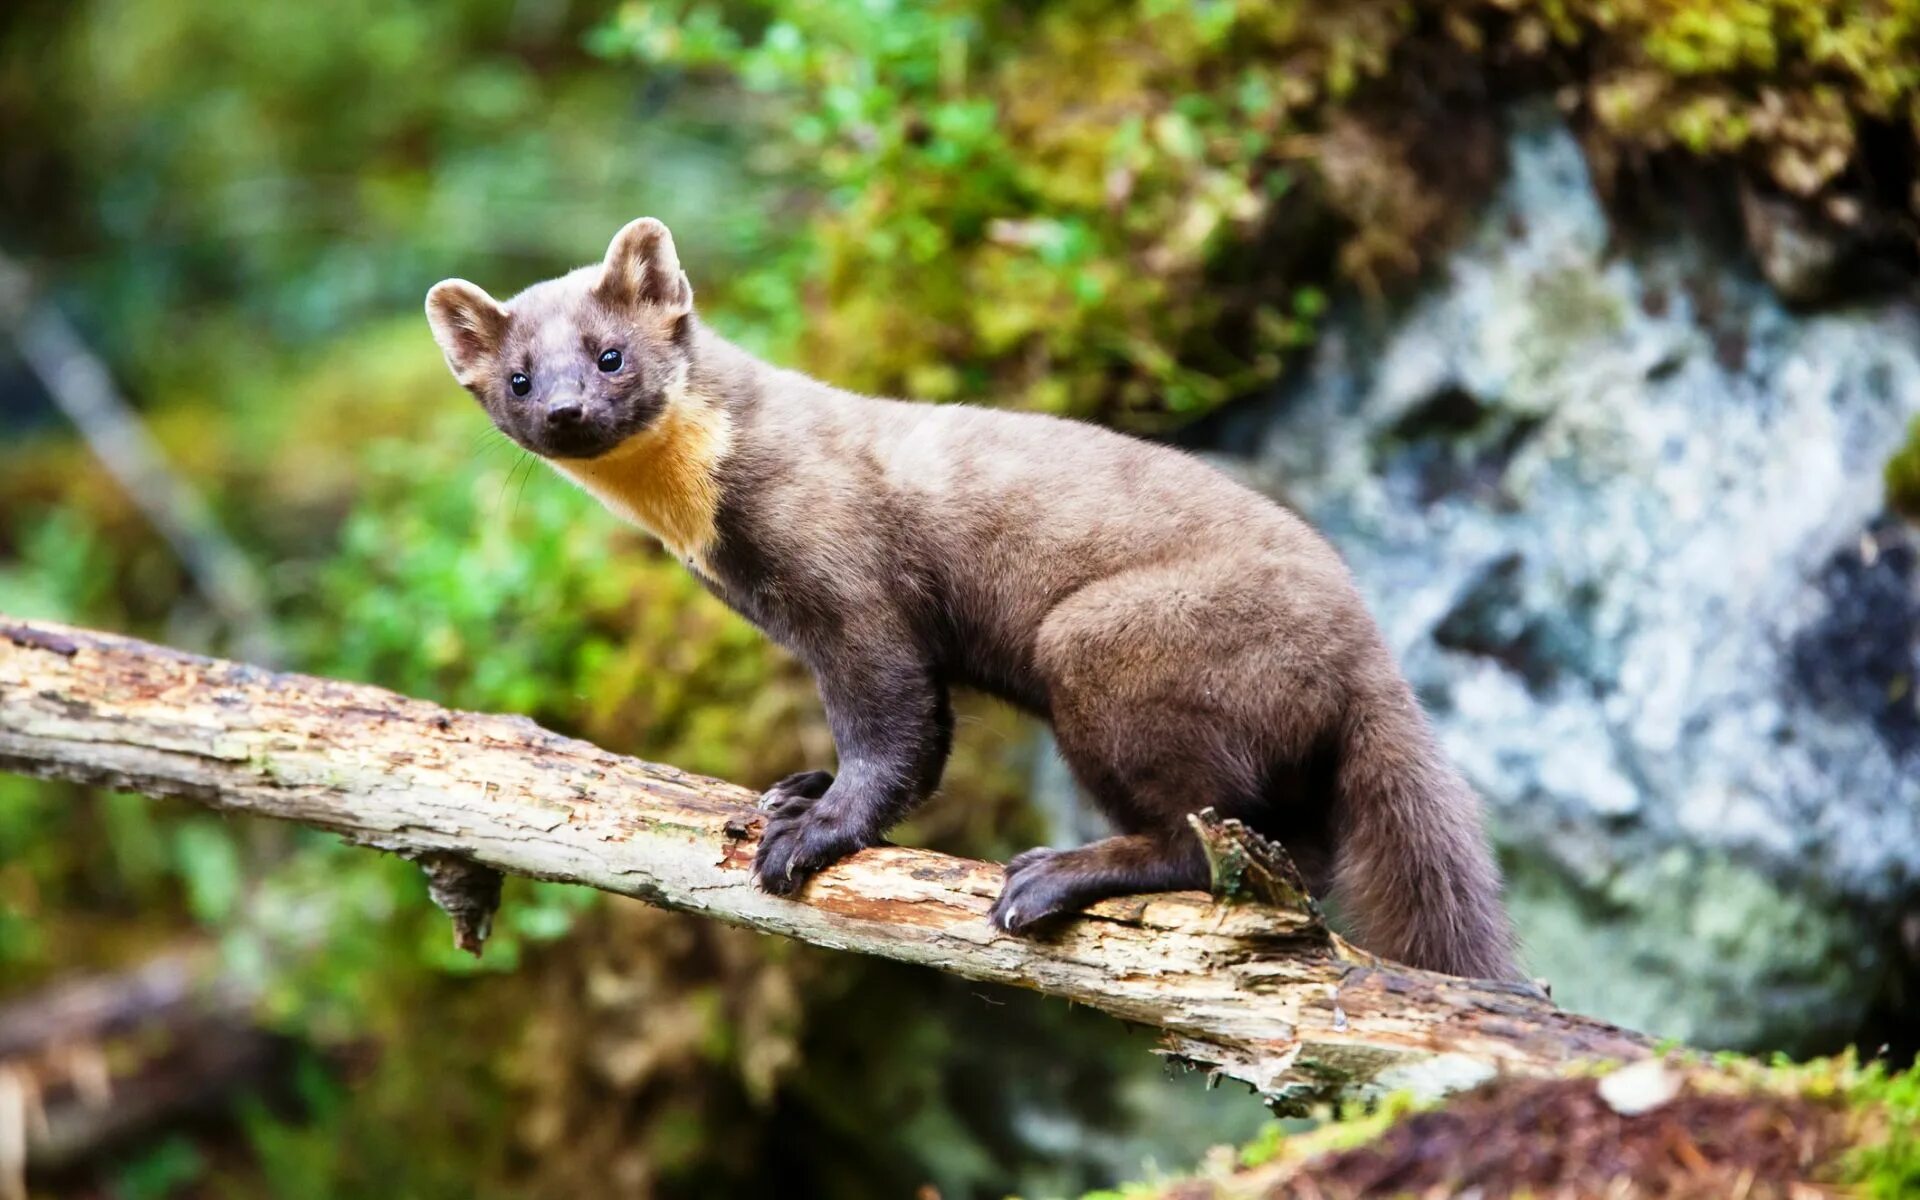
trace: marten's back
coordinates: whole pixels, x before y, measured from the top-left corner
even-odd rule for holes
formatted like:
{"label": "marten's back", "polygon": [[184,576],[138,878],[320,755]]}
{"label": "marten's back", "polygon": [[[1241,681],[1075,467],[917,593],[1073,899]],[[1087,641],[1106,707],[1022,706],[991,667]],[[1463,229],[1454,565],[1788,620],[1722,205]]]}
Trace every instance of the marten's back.
{"label": "marten's back", "polygon": [[899,608],[920,631],[941,641],[945,658],[970,683],[1040,707],[1023,682],[1037,626],[1061,600],[1086,586],[1132,568],[1193,562],[1217,571],[1223,559],[1244,562],[1249,576],[1270,577],[1275,564],[1330,609],[1361,612],[1350,578],[1332,548],[1298,517],[1189,454],[1079,422],[980,408],[871,399],[792,376],[740,421],[724,506],[734,542],[759,547],[752,566],[796,599],[872,591],[868,601]]}

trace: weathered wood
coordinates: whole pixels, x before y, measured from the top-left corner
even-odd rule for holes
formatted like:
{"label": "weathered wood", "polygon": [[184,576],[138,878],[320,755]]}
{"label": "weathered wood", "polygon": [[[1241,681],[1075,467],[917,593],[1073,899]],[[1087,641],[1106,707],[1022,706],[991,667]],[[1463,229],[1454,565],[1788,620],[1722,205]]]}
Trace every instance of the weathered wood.
{"label": "weathered wood", "polygon": [[[997,866],[896,846],[869,849],[819,875],[795,900],[772,897],[754,886],[749,869],[761,824],[750,791],[557,736],[523,718],[457,712],[375,688],[251,668],[96,632],[0,618],[0,769],[176,797],[335,831],[351,841],[435,863],[459,860],[515,875],[577,883],[832,948],[924,964],[971,978],[1031,988],[1162,1030],[1164,1050],[1277,1098],[1410,1087],[1429,1094],[1507,1071],[1546,1073],[1581,1058],[1637,1058],[1648,1051],[1643,1037],[1563,1011],[1517,987],[1442,977],[1366,957],[1329,934],[1309,904],[1285,904],[1289,864],[1216,846],[1222,875],[1248,878],[1245,897],[1182,893],[1103,902],[1041,942],[1000,935],[984,918],[1001,880]],[[490,873],[456,871],[442,883],[465,913],[462,936],[476,936]],[[1216,824],[1209,836],[1232,842],[1237,832]]]}

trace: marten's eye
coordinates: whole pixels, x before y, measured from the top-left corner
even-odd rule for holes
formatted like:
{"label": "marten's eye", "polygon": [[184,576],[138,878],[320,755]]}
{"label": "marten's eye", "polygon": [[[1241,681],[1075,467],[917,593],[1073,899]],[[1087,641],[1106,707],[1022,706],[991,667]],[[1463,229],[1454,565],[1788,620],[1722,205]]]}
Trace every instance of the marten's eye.
{"label": "marten's eye", "polygon": [[524,396],[528,394],[531,388],[531,379],[523,373],[516,372],[510,376],[509,384],[512,391],[516,396]]}
{"label": "marten's eye", "polygon": [[623,360],[621,352],[616,349],[608,349],[601,353],[597,361],[599,369],[603,372],[610,373],[616,371],[621,367]]}

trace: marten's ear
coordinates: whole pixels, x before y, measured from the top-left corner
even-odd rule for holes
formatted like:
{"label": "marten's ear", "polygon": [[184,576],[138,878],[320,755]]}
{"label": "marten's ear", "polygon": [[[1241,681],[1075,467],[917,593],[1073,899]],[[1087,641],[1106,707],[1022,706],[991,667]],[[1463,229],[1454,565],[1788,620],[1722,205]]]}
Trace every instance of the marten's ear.
{"label": "marten's ear", "polygon": [[594,294],[606,303],[627,305],[646,304],[665,310],[664,315],[675,318],[692,311],[693,292],[689,280],[681,268],[669,229],[657,219],[644,216],[625,225],[612,240],[603,262],[601,278],[594,287]]}
{"label": "marten's ear", "polygon": [[509,320],[508,311],[479,286],[462,279],[448,279],[436,284],[426,296],[426,313],[436,339],[455,378],[463,385],[469,384],[478,368],[498,351]]}

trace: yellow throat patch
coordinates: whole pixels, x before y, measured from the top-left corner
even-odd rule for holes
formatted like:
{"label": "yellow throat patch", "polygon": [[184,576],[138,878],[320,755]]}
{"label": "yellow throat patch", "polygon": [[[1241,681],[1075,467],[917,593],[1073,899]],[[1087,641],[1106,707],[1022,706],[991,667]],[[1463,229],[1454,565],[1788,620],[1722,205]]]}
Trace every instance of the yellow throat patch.
{"label": "yellow throat patch", "polygon": [[553,466],[599,500],[610,512],[649,531],[677,556],[706,572],[706,558],[715,538],[720,489],[717,468],[731,441],[731,421],[717,403],[677,388],[668,395],[665,409],[654,423],[605,454],[593,459],[550,459]]}

